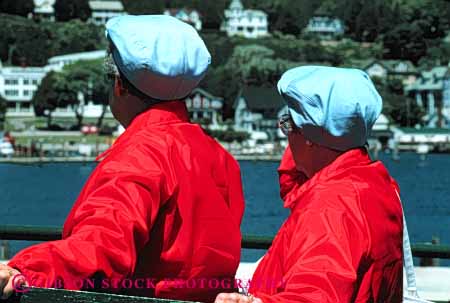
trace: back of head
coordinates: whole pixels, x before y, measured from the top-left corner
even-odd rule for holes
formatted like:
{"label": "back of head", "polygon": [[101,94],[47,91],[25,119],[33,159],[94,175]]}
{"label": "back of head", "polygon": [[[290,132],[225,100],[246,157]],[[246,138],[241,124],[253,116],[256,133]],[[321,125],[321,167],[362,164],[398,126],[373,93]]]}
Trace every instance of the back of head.
{"label": "back of head", "polygon": [[193,27],[173,17],[162,15],[147,15],[139,16],[128,15],[111,18],[106,25],[106,35],[112,45],[112,57],[120,72],[133,86],[151,98],[163,101],[181,99],[187,96],[198,84],[204,76],[211,61],[211,57],[203,41]]}
{"label": "back of head", "polygon": [[344,151],[354,148],[363,146],[366,142],[372,127],[381,112],[382,106],[382,100],[367,74],[361,70],[353,69],[318,66],[305,66],[291,69],[285,72],[278,83],[278,89],[288,106],[293,120],[297,127],[301,129],[305,138],[319,145],[340,151]]}

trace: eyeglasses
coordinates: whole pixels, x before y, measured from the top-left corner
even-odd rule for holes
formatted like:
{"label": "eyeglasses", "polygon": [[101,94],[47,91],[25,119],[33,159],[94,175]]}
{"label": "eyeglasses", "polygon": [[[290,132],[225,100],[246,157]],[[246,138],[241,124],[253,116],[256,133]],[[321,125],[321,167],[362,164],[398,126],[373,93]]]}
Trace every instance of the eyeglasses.
{"label": "eyeglasses", "polygon": [[288,114],[283,114],[280,118],[278,122],[278,126],[284,135],[287,136],[291,133],[295,131],[296,131],[297,128],[290,115]]}
{"label": "eyeglasses", "polygon": [[114,62],[111,54],[109,53],[104,59],[103,65],[105,78],[108,82],[109,81],[113,82],[119,74],[117,67]]}

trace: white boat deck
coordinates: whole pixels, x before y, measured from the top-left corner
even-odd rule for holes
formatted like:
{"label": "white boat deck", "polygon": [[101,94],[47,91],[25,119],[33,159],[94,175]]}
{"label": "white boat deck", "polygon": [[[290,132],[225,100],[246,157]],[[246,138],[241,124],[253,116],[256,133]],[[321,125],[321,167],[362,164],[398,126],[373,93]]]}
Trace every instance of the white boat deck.
{"label": "white boat deck", "polygon": [[[450,267],[415,267],[418,293],[421,298],[433,301],[450,301]],[[252,275],[256,267],[256,263],[246,263],[244,262],[240,264],[235,278],[246,282],[250,279],[251,280]],[[406,281],[405,276],[403,281]],[[404,285],[405,289],[406,285]]]}

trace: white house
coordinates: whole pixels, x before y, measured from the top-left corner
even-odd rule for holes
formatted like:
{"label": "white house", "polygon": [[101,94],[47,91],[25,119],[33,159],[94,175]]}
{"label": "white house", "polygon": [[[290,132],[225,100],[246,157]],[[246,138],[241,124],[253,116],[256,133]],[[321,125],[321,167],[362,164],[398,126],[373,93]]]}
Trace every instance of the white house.
{"label": "white house", "polygon": [[371,78],[373,77],[377,77],[381,79],[394,78],[402,80],[403,85],[406,86],[413,84],[417,78],[420,74],[410,60],[373,60],[365,64],[363,68]]}
{"label": "white house", "polygon": [[223,102],[223,98],[217,97],[200,88],[195,88],[192,92],[185,100],[187,108],[190,114],[191,119],[193,122],[197,122],[210,129],[220,129],[221,117],[222,110],[224,101]]}
{"label": "white house", "polygon": [[229,7],[225,12],[225,20],[221,28],[224,31],[226,31],[228,36],[236,36],[234,35],[242,36],[246,38],[256,38],[268,35],[268,25],[267,14],[260,10],[256,10],[244,9],[243,5],[240,0],[232,0],[232,1]]}
{"label": "white house", "polygon": [[450,127],[450,66],[439,66],[427,71],[423,71],[418,79],[412,84],[406,87],[405,88],[406,93],[413,97],[415,97],[417,105],[424,108],[427,113],[424,118],[425,122],[428,127]]}
{"label": "white house", "polygon": [[[73,63],[82,60],[92,60],[106,57],[106,51],[100,50],[96,51],[70,54],[52,57],[48,61],[48,65],[44,67],[19,67],[15,66],[7,67],[3,67],[0,61],[0,93],[8,102],[8,109],[6,115],[7,117],[26,118],[30,118],[34,117],[34,110],[31,104],[31,100],[41,81],[49,71],[61,71],[65,65]],[[67,117],[75,117],[72,107],[66,108],[58,108],[55,112],[54,116]],[[101,105],[86,104],[85,113],[95,116],[93,113],[101,112]]]}
{"label": "white house", "polygon": [[34,13],[33,11],[34,16],[38,17],[38,18],[47,20],[54,21],[54,8],[53,6],[55,2],[55,0],[34,0]]}
{"label": "white house", "polygon": [[306,28],[305,32],[316,34],[324,39],[330,39],[339,37],[343,35],[344,31],[344,26],[343,22],[339,19],[334,17],[326,16],[315,16],[310,19]]}
{"label": "white house", "polygon": [[[122,2],[119,0],[95,0],[93,1],[89,1],[89,5],[92,13],[90,21],[98,25],[104,25],[110,18],[126,14]],[[34,0],[34,15],[40,18],[54,21],[54,8],[55,0]]]}
{"label": "white house", "polygon": [[39,85],[42,79],[46,74],[45,68],[39,67],[3,67],[0,61],[0,95],[8,101],[8,107],[6,115],[7,117],[12,116],[34,117],[34,111],[31,105],[31,100]]}
{"label": "white house", "polygon": [[185,9],[167,9],[164,11],[164,15],[168,15],[174,17],[187,23],[192,25],[199,32],[202,28],[202,23],[200,15],[198,11],[196,10],[191,9],[187,9],[183,8]]}
{"label": "white house", "polygon": [[118,0],[99,0],[95,1],[89,1],[89,5],[91,9],[92,14],[90,20],[94,23],[98,25],[104,25],[110,19],[114,17],[126,14],[122,2]]}

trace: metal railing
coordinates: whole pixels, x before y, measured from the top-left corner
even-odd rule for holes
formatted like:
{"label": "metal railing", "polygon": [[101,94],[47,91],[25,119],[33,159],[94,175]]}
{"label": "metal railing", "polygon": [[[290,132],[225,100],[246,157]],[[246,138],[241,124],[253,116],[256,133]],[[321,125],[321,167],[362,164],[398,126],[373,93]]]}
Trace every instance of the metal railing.
{"label": "metal railing", "polygon": [[[80,302],[85,303],[89,302],[104,303],[132,303],[186,303],[191,301],[183,301],[162,299],[138,297],[126,296],[110,294],[79,291],[71,291],[59,289],[50,289],[30,287],[27,291],[6,301],[8,303],[45,303],[49,302],[56,303],[76,303]],[[62,236],[62,228],[56,227],[29,226],[17,225],[0,225],[0,240],[17,240],[40,241],[60,240]],[[413,257],[436,258],[450,259],[450,245],[428,244],[414,244],[412,248]],[[242,240],[242,248],[249,249],[268,249],[272,243],[273,237],[250,235],[245,235]]]}
{"label": "metal railing", "polygon": [[[17,240],[40,241],[60,240],[62,236],[62,228],[56,227],[29,226],[17,225],[0,225],[0,240]],[[450,259],[450,245],[432,244],[424,243],[412,244],[412,252],[414,257]],[[266,236],[244,235],[242,241],[242,248],[249,249],[268,249],[272,243],[273,238]]]}

